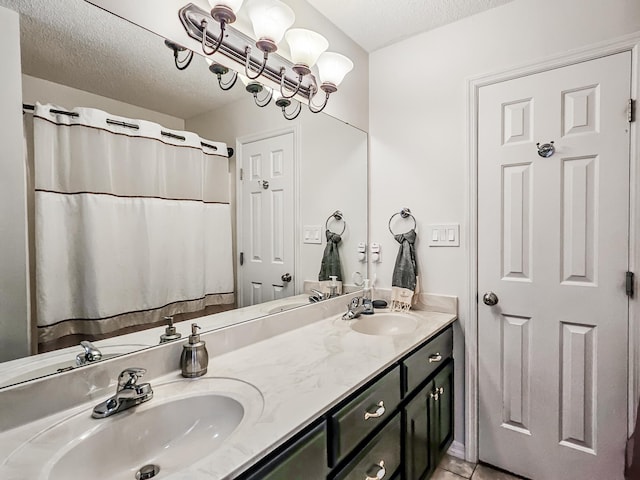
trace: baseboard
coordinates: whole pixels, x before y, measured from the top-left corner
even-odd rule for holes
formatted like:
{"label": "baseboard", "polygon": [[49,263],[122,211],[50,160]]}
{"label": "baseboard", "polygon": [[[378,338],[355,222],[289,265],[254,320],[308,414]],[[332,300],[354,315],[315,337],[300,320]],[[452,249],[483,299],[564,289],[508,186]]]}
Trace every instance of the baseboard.
{"label": "baseboard", "polygon": [[465,447],[463,443],[457,441],[453,441],[450,446],[447,452],[448,455],[464,460],[465,458]]}

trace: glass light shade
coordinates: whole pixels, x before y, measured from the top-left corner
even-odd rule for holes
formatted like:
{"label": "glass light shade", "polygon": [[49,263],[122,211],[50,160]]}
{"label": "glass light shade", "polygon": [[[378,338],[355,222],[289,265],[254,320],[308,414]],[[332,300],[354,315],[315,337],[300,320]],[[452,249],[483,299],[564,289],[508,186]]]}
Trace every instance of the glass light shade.
{"label": "glass light shade", "polygon": [[248,14],[251,21],[256,39],[268,39],[277,44],[281,41],[286,31],[295,21],[295,15],[293,11],[289,6],[278,0],[251,0],[247,5]]}
{"label": "glass light shade", "polygon": [[235,13],[240,9],[244,0],[209,0],[209,3],[212,9],[217,6],[223,5],[229,8]]}
{"label": "glass light shade", "polygon": [[328,41],[321,35],[310,30],[302,29],[292,29],[286,32],[285,38],[290,47],[292,63],[305,65],[311,67],[315,64],[319,57],[328,47]]}
{"label": "glass light shade", "polygon": [[343,55],[333,52],[324,52],[319,56],[317,63],[318,71],[321,83],[330,83],[337,86],[342,82],[346,74],[352,70],[354,65],[350,59]]}

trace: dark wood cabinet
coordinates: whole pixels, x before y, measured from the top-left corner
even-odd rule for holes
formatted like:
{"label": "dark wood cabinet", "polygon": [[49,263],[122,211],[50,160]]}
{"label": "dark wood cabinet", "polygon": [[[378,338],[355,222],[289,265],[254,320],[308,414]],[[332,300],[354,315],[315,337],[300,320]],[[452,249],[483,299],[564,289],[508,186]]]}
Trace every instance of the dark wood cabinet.
{"label": "dark wood cabinet", "polygon": [[412,399],[406,406],[403,412],[404,422],[404,468],[406,480],[422,480],[429,477],[444,455],[453,438],[453,361],[449,360],[437,374]]}
{"label": "dark wood cabinet", "polygon": [[452,350],[453,342],[452,327],[447,327],[442,332],[415,349],[319,418],[302,433],[278,449],[239,477],[243,480],[357,480],[367,478],[378,478],[384,472],[384,479],[401,480],[424,480],[430,476],[451,443],[453,436],[453,367]]}

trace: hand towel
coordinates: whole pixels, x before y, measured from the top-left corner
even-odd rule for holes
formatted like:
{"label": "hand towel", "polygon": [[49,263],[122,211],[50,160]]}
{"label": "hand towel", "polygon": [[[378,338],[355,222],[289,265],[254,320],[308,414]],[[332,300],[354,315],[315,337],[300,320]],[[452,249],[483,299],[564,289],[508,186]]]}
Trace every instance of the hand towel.
{"label": "hand towel", "polygon": [[341,236],[329,230],[326,230],[326,236],[327,242],[322,259],[320,272],[318,277],[319,281],[329,281],[331,276],[336,276],[338,281],[343,281],[342,268],[339,254],[338,245],[341,241]]}
{"label": "hand towel", "polygon": [[393,236],[400,245],[393,272],[392,281],[391,311],[408,311],[413,303],[417,302],[417,295],[419,288],[418,274],[414,246],[417,236],[415,230],[413,229],[405,233]]}

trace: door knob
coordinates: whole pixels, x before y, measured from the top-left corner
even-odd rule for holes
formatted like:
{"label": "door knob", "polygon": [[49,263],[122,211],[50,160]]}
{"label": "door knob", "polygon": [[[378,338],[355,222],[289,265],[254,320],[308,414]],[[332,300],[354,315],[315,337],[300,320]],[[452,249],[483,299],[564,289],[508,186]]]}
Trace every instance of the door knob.
{"label": "door knob", "polygon": [[494,292],[488,291],[490,292],[486,292],[483,296],[483,303],[489,306],[494,306],[498,304],[499,300],[497,296]]}
{"label": "door knob", "polygon": [[292,280],[292,276],[288,273],[286,273],[281,276],[281,280],[284,282],[290,282]]}

